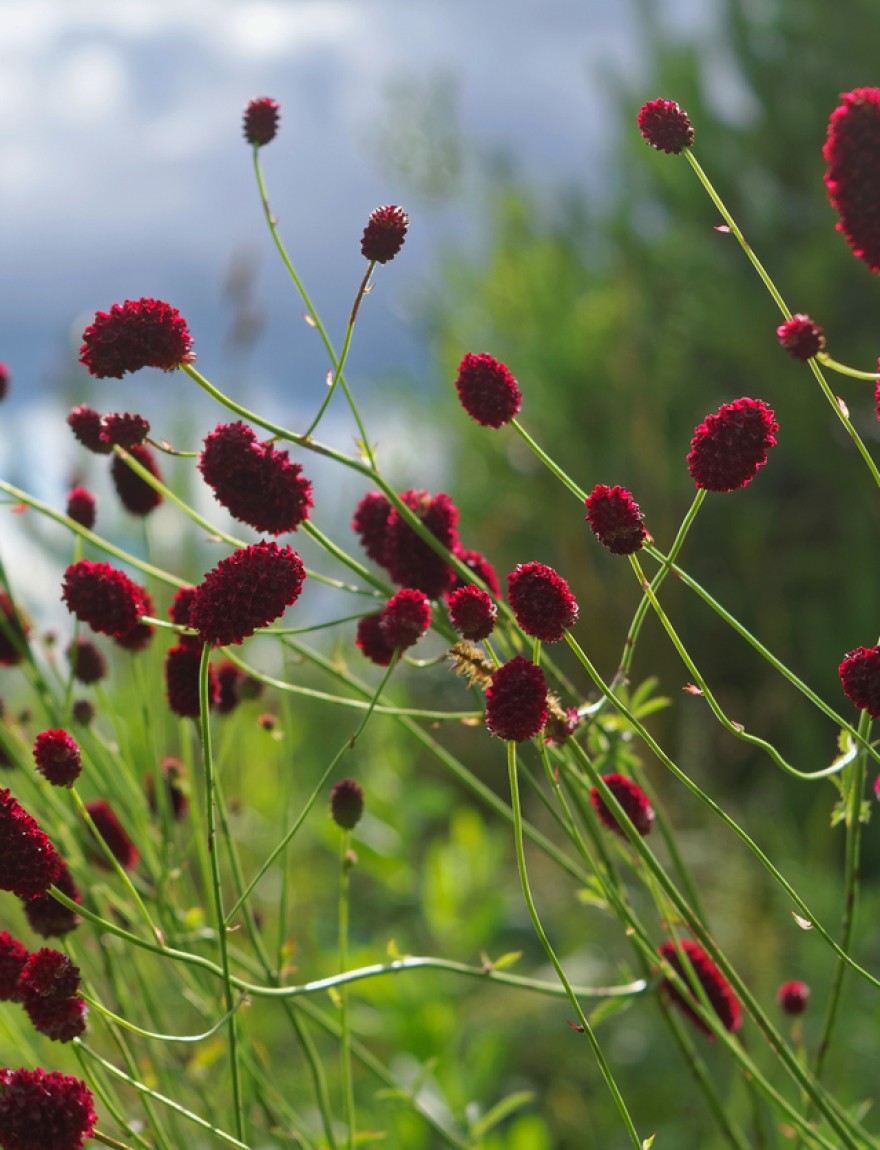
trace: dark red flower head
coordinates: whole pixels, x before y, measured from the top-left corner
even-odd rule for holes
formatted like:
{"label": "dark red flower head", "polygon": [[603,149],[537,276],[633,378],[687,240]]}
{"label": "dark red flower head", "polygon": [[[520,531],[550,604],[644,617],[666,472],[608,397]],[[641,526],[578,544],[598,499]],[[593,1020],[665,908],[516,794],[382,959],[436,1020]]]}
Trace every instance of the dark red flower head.
{"label": "dark red flower head", "polygon": [[94,719],[95,715],[95,708],[93,703],[87,699],[79,699],[74,702],[71,709],[71,714],[76,722],[86,727],[90,725]]}
{"label": "dark red flower head", "polygon": [[880,270],[880,87],[858,88],[841,95],[841,103],[831,115],[822,156],[828,165],[824,178],[829,200],[841,218],[835,228],[843,233],[854,255],[865,262],[871,271]]}
{"label": "dark red flower head", "polygon": [[[201,645],[185,644],[170,648],[166,655],[164,667],[167,701],[171,711],[183,718],[198,718],[200,714],[199,677],[201,658]],[[208,668],[208,707],[213,707],[219,696],[219,685],[212,667]]]}
{"label": "dark red flower head", "polygon": [[[652,828],[655,816],[648,797],[638,785],[627,777],[617,773],[602,775],[604,781],[640,835],[646,836]],[[592,787],[591,792],[591,801],[602,823],[623,838],[627,836],[596,787]]]}
{"label": "dark red flower head", "polygon": [[404,243],[409,221],[407,215],[403,209],[397,206],[390,205],[377,208],[371,214],[361,242],[362,253],[366,259],[384,264],[393,259],[400,250]]}
{"label": "dark red flower head", "polygon": [[20,997],[19,979],[30,954],[24,945],[5,930],[0,933],[0,1001],[19,1001]]}
{"label": "dark red flower head", "polygon": [[192,586],[186,586],[178,589],[175,593],[169,609],[169,617],[172,622],[180,626],[190,627],[189,615],[192,602],[196,592],[196,588]]}
{"label": "dark red flower head", "polygon": [[[145,650],[151,643],[156,629],[147,622],[141,621],[123,634],[114,636],[114,642],[120,647],[131,652],[137,652]],[[150,616],[155,616],[155,608],[151,597],[145,589],[140,588],[143,600],[143,607],[142,614]]]}
{"label": "dark red flower head", "polygon": [[578,615],[578,606],[566,581],[551,568],[538,562],[531,562],[526,564],[519,564],[508,576],[508,598],[518,624],[526,634],[545,642],[559,641],[566,630],[576,622]]}
{"label": "dark red flower head", "polygon": [[586,520],[599,542],[613,554],[620,555],[632,554],[640,549],[648,536],[643,523],[643,516],[638,505],[627,490],[619,486],[609,487],[598,484],[586,500]]}
{"label": "dark red flower head", "polygon": [[382,613],[374,613],[360,618],[357,625],[356,640],[356,645],[369,660],[380,666],[388,666],[394,654],[394,648],[390,646],[385,638],[382,626]]}
{"label": "dark red flower head", "polygon": [[778,429],[773,412],[764,401],[742,398],[721,406],[716,414],[711,414],[696,428],[687,460],[689,471],[697,487],[716,492],[728,492],[746,486],[766,462],[769,448],[776,443],[775,433]]}
{"label": "dark red flower head", "polygon": [[691,984],[679,955],[679,949],[688,960],[695,976],[723,1027],[730,1032],[738,1031],[742,1021],[740,1004],[728,982],[699,944],[689,939],[683,939],[678,942],[668,941],[660,946],[658,953],[668,961],[690,992],[684,992],[669,979],[662,979],[661,988],[671,1001],[675,1003],[700,1031],[714,1040],[712,1030],[695,1011],[691,1003],[700,1001],[695,992],[690,990]]}
{"label": "dark red flower head", "polygon": [[[163,502],[163,496],[128,465],[124,457],[115,454],[111,467],[111,475],[118,495],[125,508],[132,514],[145,517]],[[162,476],[153,452],[147,444],[134,444],[127,453],[140,465],[161,482]]]}
{"label": "dark red flower head", "polygon": [[112,449],[112,445],[102,437],[103,433],[103,418],[96,410],[85,404],[72,408],[67,418],[67,423],[78,441],[89,450],[97,454],[109,454]]}
{"label": "dark red flower head", "polygon": [[134,372],[144,367],[154,367],[168,372],[193,361],[192,340],[185,321],[177,309],[162,301],[146,298],[127,300],[121,305],[114,303],[109,313],[97,312],[93,323],[85,330],[79,358],[93,376],[100,378],[121,378],[127,372]]}
{"label": "dark red flower head", "polygon": [[80,971],[67,956],[51,948],[43,948],[29,956],[20,979],[21,1002],[34,1027],[54,1041],[67,1042],[83,1033],[86,1025],[86,1004],[77,994],[80,984]]}
{"label": "dark red flower head", "polygon": [[298,555],[287,545],[281,548],[276,542],[262,542],[238,550],[217,565],[196,589],[190,608],[190,625],[198,631],[201,641],[213,645],[239,644],[259,628],[266,626],[284,613],[300,596],[305,578],[305,569]]}
{"label": "dark red flower head", "polygon": [[826,341],[823,329],[813,322],[809,316],[802,314],[795,314],[776,329],[777,338],[782,347],[795,359],[806,362],[825,348]]}
{"label": "dark red flower head", "polygon": [[694,141],[694,132],[687,114],[677,103],[668,100],[658,99],[645,103],[640,109],[637,119],[638,126],[643,137],[651,146],[668,154],[679,154],[686,147],[692,146]]}
{"label": "dark red flower head", "polygon": [[[186,816],[189,805],[187,793],[180,784],[184,778],[185,770],[183,761],[173,756],[166,756],[160,764],[161,778],[164,784],[168,807],[173,818],[179,821]],[[145,787],[148,803],[154,815],[158,812],[159,807],[156,794],[156,789],[152,774],[148,773],[145,778]]]}
{"label": "dark red flower head", "polygon": [[59,854],[33,817],[29,815],[7,789],[0,789],[0,890],[7,890],[26,900],[44,894],[61,876],[63,863]]}
{"label": "dark red flower head", "polygon": [[81,486],[73,486],[68,493],[67,500],[67,515],[77,523],[89,530],[94,527],[96,516],[96,498],[89,490]]}
{"label": "dark red flower head", "polygon": [[511,421],[520,411],[522,397],[515,378],[505,365],[486,353],[467,353],[461,361],[455,386],[464,409],[475,421],[484,426],[497,429]]}
{"label": "dark red flower head", "polygon": [[205,439],[198,467],[219,502],[237,519],[264,533],[275,535],[294,530],[308,517],[313,502],[311,482],[303,477],[301,465],[290,462],[287,450],[277,450],[271,442],[259,443],[255,431],[240,422],[219,425]]}
{"label": "dark red flower head", "polygon": [[364,806],[364,793],[362,787],[354,779],[346,778],[337,782],[331,790],[330,801],[331,816],[338,826],[347,830],[353,829],[362,818]]}
{"label": "dark red flower head", "polygon": [[80,748],[74,739],[63,729],[52,729],[40,733],[35,740],[33,751],[37,771],[53,785],[71,787],[81,772],[82,768]]}
{"label": "dark red flower head", "polygon": [[[496,573],[490,562],[481,552],[471,549],[465,549],[458,544],[452,549],[456,558],[472,571],[486,586],[495,598],[500,598],[501,594],[500,584]],[[460,587],[468,585],[459,577],[457,573],[453,573],[453,582],[450,590],[454,591]]]}
{"label": "dark red flower head", "polygon": [[9,391],[10,374],[8,367],[5,363],[0,363],[0,400],[4,400]]}
{"label": "dark red flower head", "polygon": [[258,147],[266,145],[274,139],[277,132],[280,110],[280,106],[276,101],[266,97],[252,99],[245,108],[243,119],[243,130],[245,138],[248,143]]}
{"label": "dark red flower head", "polygon": [[[392,509],[388,517],[385,535],[385,564],[394,582],[403,586],[421,590],[431,599],[438,598],[451,587],[453,572],[439,555],[415,533],[396,509]],[[458,510],[447,495],[442,493],[433,496],[426,492],[412,489],[401,494],[400,498],[419,518],[427,529],[450,551],[454,551],[458,543],[457,528]]]}
{"label": "dark red flower head", "polygon": [[127,576],[106,563],[97,563],[87,560],[81,560],[67,568],[63,583],[62,598],[72,613],[96,632],[122,637],[137,624],[139,615],[146,614],[145,592]]}
{"label": "dark red flower head", "polygon": [[150,431],[150,425],[147,419],[138,414],[128,413],[111,413],[104,416],[102,422],[101,441],[111,446],[118,446],[127,450],[143,443]]}
{"label": "dark red flower head", "polygon": [[[42,937],[54,937],[61,936],[75,929],[81,922],[80,917],[72,910],[58,902],[50,893],[23,901],[24,911],[31,929]],[[66,864],[62,862],[61,872],[54,884],[60,892],[76,903],[81,903],[81,896]]]}
{"label": "dark red flower head", "polygon": [[352,528],[358,536],[370,559],[382,566],[386,566],[386,537],[388,522],[392,507],[386,496],[380,492],[368,492],[357,505],[352,522]]}
{"label": "dark red flower head", "polygon": [[83,1081],[56,1071],[47,1072],[39,1068],[34,1070],[1,1068],[0,1073],[0,1144],[7,1150],[83,1150],[84,1142],[91,1137],[97,1121],[92,1095]]}
{"label": "dark red flower head", "polygon": [[85,639],[77,639],[68,646],[66,653],[73,677],[83,684],[90,685],[106,677],[107,669],[106,661],[102,653],[92,641]]}
{"label": "dark red flower head", "polygon": [[431,622],[431,609],[429,601],[423,592],[409,588],[404,588],[393,596],[387,603],[380,616],[380,625],[385,641],[391,649],[403,649],[413,645],[427,632]]}
{"label": "dark red flower head", "polygon": [[542,669],[521,656],[517,656],[493,672],[491,683],[487,691],[486,724],[491,733],[501,739],[519,742],[526,741],[538,735],[549,717],[546,681]]}
{"label": "dark red flower head", "polygon": [[27,651],[27,637],[30,631],[30,625],[26,615],[14,603],[6,591],[0,588],[0,666],[13,666],[21,662]]}
{"label": "dark red flower head", "polygon": [[216,707],[217,713],[228,714],[235,710],[241,700],[240,689],[247,676],[231,660],[223,660],[216,669],[216,676],[219,692]]}
{"label": "dark red flower head", "polygon": [[779,988],[776,995],[777,1003],[786,1014],[793,1015],[800,1015],[806,1011],[809,1003],[810,991],[806,983],[799,981],[789,981],[782,984]]}
{"label": "dark red flower head", "polygon": [[872,648],[859,647],[848,653],[840,664],[838,670],[844,692],[857,708],[867,711],[873,719],[880,718],[880,645]]}
{"label": "dark red flower head", "polygon": [[449,595],[448,604],[450,619],[455,630],[462,638],[476,642],[487,638],[494,629],[497,617],[497,607],[488,593],[474,585],[467,585],[458,588]]}
{"label": "dark red flower head", "polygon": [[[136,866],[140,858],[139,851],[110,806],[105,800],[96,800],[86,804],[86,809],[94,824],[97,831],[106,844],[111,853],[123,869],[130,870]],[[96,852],[95,858],[99,865],[106,865],[106,861],[102,852]]]}

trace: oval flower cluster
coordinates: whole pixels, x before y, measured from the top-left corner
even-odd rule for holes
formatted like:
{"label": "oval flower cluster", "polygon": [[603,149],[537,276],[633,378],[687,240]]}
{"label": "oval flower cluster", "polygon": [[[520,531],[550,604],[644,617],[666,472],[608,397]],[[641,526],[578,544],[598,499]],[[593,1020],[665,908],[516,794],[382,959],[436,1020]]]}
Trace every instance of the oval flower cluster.
{"label": "oval flower cluster", "polygon": [[848,653],[839,665],[838,671],[844,692],[857,708],[867,711],[873,719],[880,718],[880,645],[872,648],[859,647]]}
{"label": "oval flower cluster", "polygon": [[122,378],[125,373],[137,371],[144,367],[154,367],[168,372],[194,360],[192,341],[186,322],[177,309],[162,301],[148,297],[113,305],[110,312],[97,312],[93,324],[85,329],[79,360],[96,378]]}
{"label": "oval flower cluster", "polygon": [[566,581],[548,566],[537,562],[519,564],[508,576],[508,598],[518,624],[526,634],[545,642],[555,642],[561,640],[565,631],[575,623],[578,617],[578,605]]}
{"label": "oval flower cluster", "polygon": [[389,599],[381,613],[363,616],[358,623],[356,644],[364,655],[377,665],[388,666],[396,650],[403,650],[413,645],[427,632],[431,622],[431,609],[429,601],[423,592],[412,588],[404,588]]}
{"label": "oval flower cluster", "polygon": [[91,1137],[97,1120],[92,1094],[82,1080],[54,1071],[0,1068],[0,1145],[15,1150],[82,1150],[85,1141]]}
{"label": "oval flower cluster", "polygon": [[392,260],[404,244],[409,222],[407,214],[401,207],[394,205],[387,205],[376,208],[371,214],[361,240],[361,248],[363,256],[370,261],[383,264]]}
{"label": "oval flower cluster", "polygon": [[[615,798],[639,834],[644,837],[651,831],[655,817],[655,813],[645,792],[632,780],[618,773],[602,775],[603,781]],[[602,823],[609,829],[625,839],[627,835],[596,786],[591,789],[591,801]]]}
{"label": "oval flower cluster", "polygon": [[[677,942],[669,941],[662,944],[658,952],[672,967],[685,986],[690,989],[690,972],[696,978],[724,1029],[732,1033],[738,1030],[742,1023],[741,1007],[729,983],[715,964],[698,943],[689,939],[682,939]],[[691,1003],[700,1002],[693,990],[686,996],[670,979],[664,978],[661,983],[661,990],[689,1019],[704,1034],[711,1039],[715,1037],[710,1027],[696,1011]],[[683,954],[691,969],[687,974],[679,953]]]}
{"label": "oval flower cluster", "polygon": [[519,413],[522,397],[516,380],[507,367],[486,353],[467,353],[460,363],[455,386],[464,409],[477,423],[496,430],[509,422]]}
{"label": "oval flower cluster", "polygon": [[31,954],[21,942],[5,931],[0,934],[0,999],[21,1004],[34,1028],[52,1040],[66,1043],[85,1032],[87,1011],[85,1001],[78,993],[80,986],[80,971],[65,954],[50,948],[43,948]]}
{"label": "oval flower cluster", "polygon": [[546,681],[542,669],[520,655],[515,657],[492,673],[491,682],[487,690],[487,701],[485,719],[489,731],[497,737],[508,741],[523,742],[535,737],[540,733],[548,719],[549,711]]}
{"label": "oval flower cluster", "polygon": [[744,397],[721,406],[716,414],[711,414],[696,428],[687,461],[689,471],[697,487],[714,492],[728,492],[747,486],[766,462],[769,448],[776,444],[775,433],[778,429],[773,412],[764,401]]}
{"label": "oval flower cluster", "polygon": [[9,789],[0,789],[0,890],[9,891],[26,900],[46,894],[50,886],[57,882],[61,875],[63,866],[62,859],[49,839],[37,822],[12,795]]}
{"label": "oval flower cluster", "polygon": [[668,154],[680,154],[684,148],[692,146],[694,141],[694,132],[687,114],[676,102],[663,99],[658,99],[645,103],[638,113],[637,122],[642,136],[651,146]]}
{"label": "oval flower cluster", "polygon": [[827,167],[824,178],[829,199],[840,218],[837,227],[844,235],[854,255],[865,262],[871,271],[880,271],[880,87],[866,87],[843,93],[840,104],[831,115],[823,151]]}
{"label": "oval flower cluster", "polygon": [[643,521],[641,510],[628,491],[620,486],[609,487],[604,485],[597,485],[585,502],[586,520],[599,542],[615,555],[633,554],[642,547],[648,536]]}
{"label": "oval flower cluster", "polygon": [[71,787],[82,771],[81,753],[77,742],[63,729],[52,729],[40,733],[35,740],[33,751],[37,771],[54,786]]}
{"label": "oval flower cluster", "polygon": [[139,623],[139,616],[152,614],[152,604],[145,589],[136,584],[125,574],[106,563],[81,560],[66,569],[62,587],[62,598],[70,610],[79,620],[88,624],[94,631],[112,636],[124,646],[138,648],[142,644],[144,628],[147,634],[147,642],[152,632],[148,625]]}

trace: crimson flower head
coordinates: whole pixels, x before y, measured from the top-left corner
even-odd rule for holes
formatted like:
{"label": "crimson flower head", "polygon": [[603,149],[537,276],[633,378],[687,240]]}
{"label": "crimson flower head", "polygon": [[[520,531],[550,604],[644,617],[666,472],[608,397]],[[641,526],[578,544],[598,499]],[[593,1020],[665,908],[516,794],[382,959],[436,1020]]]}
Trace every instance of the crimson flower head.
{"label": "crimson flower head", "polygon": [[331,816],[338,826],[347,830],[353,829],[362,818],[364,806],[364,793],[362,787],[354,779],[346,778],[337,782],[331,790],[330,801]]}
{"label": "crimson flower head", "polygon": [[[201,645],[188,643],[170,648],[166,655],[164,668],[166,685],[166,696],[169,707],[176,715],[185,718],[198,718],[200,714],[199,679],[201,656]],[[208,668],[208,707],[215,705],[219,696],[219,685],[212,667]]]}
{"label": "crimson flower head", "polygon": [[373,613],[360,618],[357,625],[356,644],[367,659],[380,666],[388,666],[394,654],[394,648],[390,646],[384,635],[381,613]]}
{"label": "crimson flower head", "polygon": [[551,568],[537,561],[518,565],[508,576],[508,598],[518,624],[526,634],[545,642],[559,641],[563,636],[565,630],[571,627],[578,619],[578,606],[566,581]]}
{"label": "crimson flower head", "polygon": [[781,346],[795,359],[806,362],[825,348],[826,342],[823,330],[808,315],[796,314],[776,328],[777,337]]}
{"label": "crimson flower head", "polygon": [[30,631],[30,625],[26,616],[14,603],[6,591],[0,588],[0,666],[14,666],[22,661],[27,651],[27,637]]}
{"label": "crimson flower head", "polygon": [[73,486],[68,493],[67,500],[67,516],[88,530],[94,527],[96,516],[96,498],[89,490],[81,486]]}
{"label": "crimson flower head", "polygon": [[245,108],[243,120],[243,130],[245,138],[248,143],[258,147],[266,145],[274,139],[277,132],[280,110],[280,106],[276,101],[266,97],[252,99]]}
{"label": "crimson flower head", "polygon": [[[148,623],[144,621],[139,621],[130,629],[123,634],[114,636],[114,642],[120,647],[131,652],[138,652],[146,649],[151,644],[155,629]],[[151,596],[144,588],[140,588],[143,601],[142,614],[152,616],[156,613]]]}
{"label": "crimson flower head", "polygon": [[[660,956],[668,961],[688,989],[691,984],[679,955],[679,949],[688,961],[694,976],[702,987],[711,1006],[725,1030],[732,1033],[738,1030],[742,1021],[740,1004],[728,982],[714,963],[698,943],[689,939],[683,939],[678,942],[666,941],[659,949]],[[692,989],[687,996],[669,979],[663,978],[661,989],[701,1032],[714,1040],[714,1033],[693,1008],[691,1002],[701,1002]]]}
{"label": "crimson flower head", "polygon": [[507,367],[487,353],[467,353],[461,361],[455,386],[464,409],[475,421],[484,426],[497,429],[506,424],[516,416],[520,410],[522,398],[517,382]]}
{"label": "crimson flower head", "polygon": [[516,656],[493,673],[490,685],[487,690],[486,724],[491,733],[501,739],[519,742],[526,741],[538,735],[546,723],[549,714],[546,682],[542,669],[521,656]]}
{"label": "crimson flower head", "polygon": [[10,373],[8,367],[5,363],[0,363],[0,400],[4,400],[8,393],[10,378]]}
{"label": "crimson flower head", "polygon": [[873,719],[880,718],[880,645],[870,648],[860,647],[850,651],[839,665],[838,671],[844,692],[857,708],[867,711]]}
{"label": "crimson flower head", "polygon": [[871,271],[880,271],[880,88],[866,87],[841,94],[841,102],[831,115],[823,152],[827,167],[824,178],[829,199],[840,218],[835,228],[843,233],[854,255],[865,262]]}
{"label": "crimson flower head", "polygon": [[352,528],[358,536],[370,559],[382,566],[386,566],[386,537],[388,522],[392,507],[386,496],[380,492],[373,492],[366,493],[357,505],[352,522]]}
{"label": "crimson flower head", "polygon": [[61,876],[63,864],[60,856],[37,822],[6,789],[0,789],[0,890],[7,890],[26,900],[44,894]]}
{"label": "crimson flower head", "polygon": [[29,956],[26,946],[5,930],[0,933],[0,1001],[19,1001],[20,997],[19,979]]}
{"label": "crimson flower head", "polygon": [[[655,816],[654,811],[646,794],[635,782],[618,773],[602,775],[603,780],[641,836],[646,836],[652,828]],[[596,786],[591,791],[591,801],[602,823],[607,827],[625,839],[627,836],[603,798]]]}
{"label": "crimson flower head", "polygon": [[109,441],[103,439],[103,419],[99,412],[84,403],[71,410],[67,417],[67,423],[78,441],[89,450],[97,454],[109,454],[113,448]]}
{"label": "crimson flower head", "polygon": [[266,626],[284,613],[300,596],[305,578],[305,568],[299,556],[287,545],[282,548],[275,542],[263,541],[236,551],[207,574],[194,593],[190,607],[189,624],[198,631],[201,642],[213,645],[239,644],[261,627]]}
{"label": "crimson flower head", "polygon": [[[70,932],[80,924],[81,919],[75,912],[59,902],[49,893],[23,901],[23,908],[31,929],[42,937],[52,937],[61,936]],[[81,903],[81,896],[66,864],[62,862],[61,872],[54,884],[60,892],[76,903]]]}
{"label": "crimson flower head", "polygon": [[83,1033],[86,1026],[86,1003],[77,993],[80,985],[80,971],[65,954],[50,948],[43,948],[30,955],[22,972],[19,985],[21,1002],[35,1028],[55,1041],[67,1042]]}
{"label": "crimson flower head", "polygon": [[[118,495],[124,507],[132,514],[145,517],[163,502],[163,496],[130,467],[122,456],[114,455],[111,467],[111,475]],[[128,450],[129,455],[152,475],[161,482],[162,476],[152,450],[144,443],[132,445]]]}
{"label": "crimson flower head", "polygon": [[372,212],[362,237],[361,246],[362,253],[367,260],[384,264],[393,259],[403,246],[409,222],[407,214],[401,207],[390,205],[377,208]]}
{"label": "crimson flower head", "polygon": [[301,465],[290,462],[287,450],[277,450],[271,442],[259,443],[254,431],[239,420],[235,423],[218,425],[205,439],[198,467],[219,502],[237,519],[264,533],[275,535],[294,530],[308,517],[313,502],[311,482],[303,477]]}
{"label": "crimson flower head", "polygon": [[68,646],[66,653],[73,677],[80,682],[89,685],[101,680],[106,676],[107,670],[106,660],[101,652],[92,641],[85,639],[77,639]]}
{"label": "crimson flower head", "polygon": [[668,154],[680,154],[684,148],[692,146],[694,141],[694,132],[686,112],[674,101],[659,99],[645,103],[640,109],[637,119],[638,126],[643,137],[651,146]]}
{"label": "crimson flower head", "polygon": [[808,985],[801,981],[789,981],[782,984],[777,991],[776,999],[778,1004],[785,1013],[791,1015],[800,1015],[806,1011],[809,1003],[810,991]]}
{"label": "crimson flower head", "polygon": [[33,752],[37,771],[53,785],[71,787],[82,771],[80,748],[74,739],[63,729],[46,730],[38,735],[34,743]]}
{"label": "crimson flower head", "polygon": [[[472,571],[488,588],[492,595],[499,599],[501,594],[500,584],[496,573],[486,556],[476,550],[463,548],[459,543],[453,548],[453,552],[457,559]],[[451,591],[467,585],[455,572]]]}
{"label": "crimson flower head", "polygon": [[223,660],[216,669],[216,676],[218,687],[218,696],[216,706],[217,711],[222,714],[228,714],[235,710],[242,698],[241,693],[241,688],[247,676],[231,660]]}
{"label": "crimson flower head", "polygon": [[111,413],[104,416],[102,422],[101,441],[111,446],[118,446],[127,450],[144,442],[150,431],[150,425],[147,419],[138,414],[128,413]]}
{"label": "crimson flower head", "polygon": [[180,626],[189,627],[189,615],[196,588],[192,586],[185,586],[178,589],[175,593],[168,613],[172,622]]}
{"label": "crimson flower head", "polygon": [[[453,578],[452,570],[436,552],[416,534],[397,510],[392,508],[388,517],[385,533],[385,565],[395,583],[420,590],[431,599],[439,598],[451,585]],[[411,489],[401,494],[401,499],[418,517],[427,529],[450,551],[454,551],[458,543],[457,527],[458,511],[449,496],[443,493],[432,495],[425,491]]]}
{"label": "crimson flower head", "polygon": [[[130,870],[136,866],[140,857],[139,851],[109,804],[104,800],[96,800],[86,804],[85,808],[91,818],[98,833],[105,842],[111,853],[123,869]],[[102,852],[95,855],[99,865],[107,865]]]}
{"label": "crimson flower head", "polygon": [[63,581],[62,598],[71,612],[97,632],[115,636],[124,636],[134,628],[140,615],[147,614],[144,591],[127,576],[106,563],[81,560],[67,568]]}
{"label": "crimson flower head", "polygon": [[742,398],[721,406],[716,414],[711,414],[696,428],[687,461],[689,471],[697,487],[714,492],[728,492],[747,486],[766,462],[769,448],[776,443],[775,433],[778,429],[773,412],[764,401]]}
{"label": "crimson flower head", "polygon": [[56,1071],[0,1068],[0,1144],[7,1150],[83,1150],[84,1142],[91,1137],[97,1121],[92,1095],[83,1081]]}
{"label": "crimson flower head", "polygon": [[380,626],[385,641],[392,650],[407,648],[417,642],[427,631],[431,622],[431,609],[429,601],[423,592],[409,588],[404,588],[393,596],[387,603],[380,616]]}
{"label": "crimson flower head", "polygon": [[586,519],[598,541],[613,554],[620,555],[632,554],[641,548],[647,537],[647,532],[643,524],[643,516],[638,505],[627,490],[619,486],[609,487],[598,484],[587,499],[585,505],[587,513]]}
{"label": "crimson flower head", "polygon": [[494,629],[497,617],[497,607],[487,592],[472,584],[459,587],[448,596],[448,607],[452,624],[457,633],[464,639],[477,642],[487,638]]}
{"label": "crimson flower head", "polygon": [[92,325],[86,328],[80,350],[80,361],[96,378],[122,378],[125,373],[151,367],[171,371],[194,360],[191,337],[186,322],[177,309],[162,301],[142,297],[137,301],[127,300],[121,305],[114,303],[109,313],[98,312]]}

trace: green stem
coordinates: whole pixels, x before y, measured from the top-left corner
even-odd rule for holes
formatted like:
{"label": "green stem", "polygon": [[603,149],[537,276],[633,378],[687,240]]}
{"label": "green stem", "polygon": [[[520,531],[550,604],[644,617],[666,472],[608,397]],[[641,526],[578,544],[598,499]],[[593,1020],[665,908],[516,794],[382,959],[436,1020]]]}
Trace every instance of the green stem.
{"label": "green stem", "polygon": [[[347,1140],[348,1150],[355,1150],[355,1107],[353,1087],[350,1044],[351,1040],[347,990],[342,984],[339,994],[341,1030],[341,1046],[340,1050],[344,1116],[347,1126]],[[340,838],[340,878],[338,916],[339,950],[339,973],[345,973],[348,963],[348,933],[350,894],[350,832],[344,829]]]}
{"label": "green stem", "polygon": [[510,422],[513,427],[533,452],[541,461],[564,485],[570,491],[575,495],[582,505],[586,502],[587,495],[567,474],[540,446],[524,429],[518,420],[514,419]]}

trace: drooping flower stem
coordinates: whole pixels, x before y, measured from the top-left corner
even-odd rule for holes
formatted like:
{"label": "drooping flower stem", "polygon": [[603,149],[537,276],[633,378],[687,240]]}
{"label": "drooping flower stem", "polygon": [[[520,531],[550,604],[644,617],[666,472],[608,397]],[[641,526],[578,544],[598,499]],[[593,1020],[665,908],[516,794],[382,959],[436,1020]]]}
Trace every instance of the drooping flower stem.
{"label": "drooping flower stem", "polygon": [[[342,1032],[340,1052],[343,1099],[343,1111],[347,1129],[347,1150],[355,1150],[355,1109],[351,1063],[350,1026],[347,989],[344,985],[339,988],[340,1019]],[[350,851],[351,832],[343,828],[340,837],[340,874],[338,908],[338,931],[339,971],[344,974],[348,965],[348,936],[350,893],[350,872],[351,868]]]}

